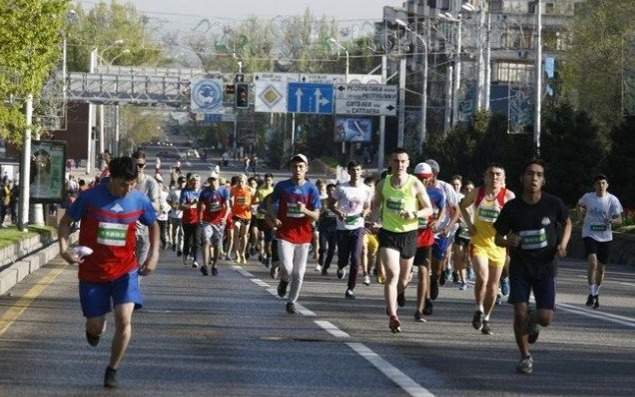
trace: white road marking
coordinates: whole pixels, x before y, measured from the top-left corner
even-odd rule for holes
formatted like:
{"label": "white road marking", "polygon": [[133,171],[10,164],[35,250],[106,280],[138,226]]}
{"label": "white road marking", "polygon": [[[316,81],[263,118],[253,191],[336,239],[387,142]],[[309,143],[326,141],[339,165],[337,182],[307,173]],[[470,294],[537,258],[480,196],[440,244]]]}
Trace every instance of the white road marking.
{"label": "white road marking", "polygon": [[297,312],[298,312],[303,315],[309,317],[316,317],[316,313],[308,309],[302,305],[298,303],[295,304],[296,308]]}
{"label": "white road marking", "polygon": [[603,312],[593,311],[589,309],[580,308],[572,305],[562,303],[558,303],[557,306],[560,309],[570,313],[577,314],[588,317],[607,321],[619,324],[633,328],[635,328],[635,319],[627,317]]}
{"label": "white road marking", "polygon": [[260,279],[254,278],[249,279],[255,284],[262,287],[269,288],[270,286],[270,285]]}
{"label": "white road marking", "polygon": [[388,378],[400,387],[412,397],[434,397],[434,395],[428,390],[417,383],[411,378],[394,366],[385,360],[363,344],[359,343],[345,343],[361,356],[367,360]]}
{"label": "white road marking", "polygon": [[341,330],[332,323],[328,321],[318,320],[313,321],[319,326],[336,338],[350,338],[350,335],[345,332]]}
{"label": "white road marking", "polygon": [[278,296],[277,289],[275,288],[269,288],[265,290],[275,297],[278,298]]}
{"label": "white road marking", "polygon": [[240,266],[236,265],[232,265],[232,268],[242,275],[249,278],[253,278],[255,276],[249,272],[245,270]]}

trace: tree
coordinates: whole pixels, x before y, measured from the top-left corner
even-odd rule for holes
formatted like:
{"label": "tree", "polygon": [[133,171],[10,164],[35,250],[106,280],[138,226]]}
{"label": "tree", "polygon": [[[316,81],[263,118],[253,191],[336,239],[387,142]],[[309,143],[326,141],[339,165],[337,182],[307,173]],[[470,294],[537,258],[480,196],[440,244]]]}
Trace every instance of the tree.
{"label": "tree", "polygon": [[587,112],[601,129],[607,138],[612,128],[620,124],[623,118],[622,91],[624,68],[635,63],[635,56],[632,52],[624,51],[626,38],[631,37],[635,29],[635,21],[632,17],[635,13],[635,3],[631,0],[595,0],[581,4],[581,11],[576,16],[571,30],[569,48],[565,54],[563,77],[563,87],[565,95],[576,107]]}
{"label": "tree", "polygon": [[4,101],[0,106],[0,137],[20,145],[25,129],[25,117],[22,109],[28,95],[32,95],[37,99],[54,66],[59,59],[60,52],[61,33],[68,4],[68,0],[0,0],[0,97]]}
{"label": "tree", "polygon": [[623,205],[627,208],[635,208],[635,139],[633,139],[633,132],[635,129],[635,117],[629,117],[619,126],[614,129],[611,136],[613,142],[612,149],[607,159],[607,165],[610,188],[620,199]]}

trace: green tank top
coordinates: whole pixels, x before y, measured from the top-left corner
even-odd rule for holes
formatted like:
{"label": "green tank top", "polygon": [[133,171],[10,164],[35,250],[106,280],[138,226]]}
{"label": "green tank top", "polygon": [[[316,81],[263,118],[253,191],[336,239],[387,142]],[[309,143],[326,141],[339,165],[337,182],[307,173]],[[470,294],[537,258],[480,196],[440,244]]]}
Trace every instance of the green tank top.
{"label": "green tank top", "polygon": [[414,176],[408,175],[408,179],[401,188],[394,188],[390,181],[392,177],[388,176],[384,179],[382,190],[383,201],[382,206],[382,228],[388,231],[396,233],[402,233],[417,230],[418,226],[418,218],[407,220],[400,216],[400,211],[416,211],[418,206],[414,188],[416,180]]}

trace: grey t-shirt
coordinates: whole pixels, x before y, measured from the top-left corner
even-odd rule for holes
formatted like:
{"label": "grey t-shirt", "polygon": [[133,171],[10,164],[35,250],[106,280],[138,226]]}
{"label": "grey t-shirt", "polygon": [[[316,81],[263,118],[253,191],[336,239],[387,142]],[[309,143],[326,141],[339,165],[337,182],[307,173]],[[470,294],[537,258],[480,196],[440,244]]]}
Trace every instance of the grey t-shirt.
{"label": "grey t-shirt", "polygon": [[624,211],[618,198],[608,192],[604,197],[599,197],[594,191],[583,195],[577,204],[585,209],[585,216],[582,231],[582,238],[589,237],[598,242],[605,242],[612,241],[612,227],[610,223],[611,219],[620,215]]}

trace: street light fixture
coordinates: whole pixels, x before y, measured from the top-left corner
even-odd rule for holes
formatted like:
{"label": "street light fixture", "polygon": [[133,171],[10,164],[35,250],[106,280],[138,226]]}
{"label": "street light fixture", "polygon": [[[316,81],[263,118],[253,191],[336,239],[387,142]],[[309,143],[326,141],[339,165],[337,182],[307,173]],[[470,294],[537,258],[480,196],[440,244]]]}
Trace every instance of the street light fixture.
{"label": "street light fixture", "polygon": [[422,82],[422,102],[421,133],[419,137],[418,148],[419,152],[427,139],[427,101],[428,79],[428,42],[427,37],[425,37],[412,30],[406,22],[400,19],[396,19],[395,22],[406,30],[414,35],[422,42],[424,49],[424,60]]}
{"label": "street light fixture", "polygon": [[343,50],[344,50],[346,58],[346,66],[345,77],[346,83],[348,83],[349,77],[349,71],[350,67],[349,58],[349,53],[348,49],[344,46],[337,40],[335,38],[331,37],[328,41],[334,44],[339,48]]}

